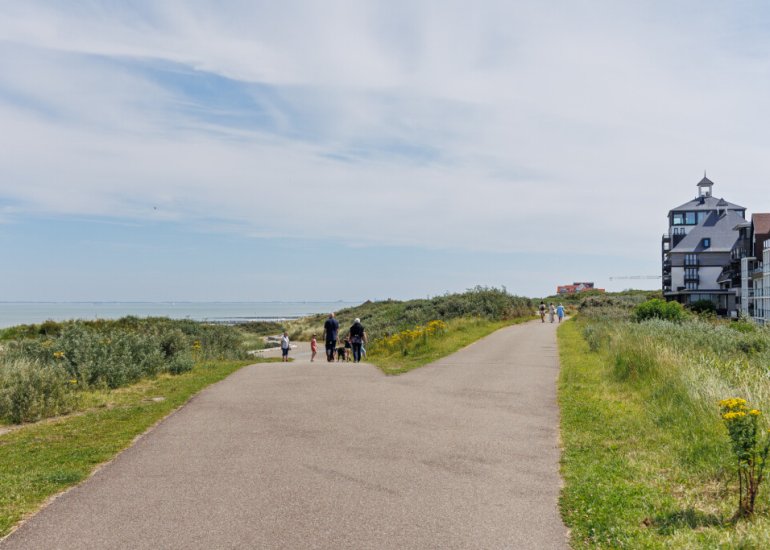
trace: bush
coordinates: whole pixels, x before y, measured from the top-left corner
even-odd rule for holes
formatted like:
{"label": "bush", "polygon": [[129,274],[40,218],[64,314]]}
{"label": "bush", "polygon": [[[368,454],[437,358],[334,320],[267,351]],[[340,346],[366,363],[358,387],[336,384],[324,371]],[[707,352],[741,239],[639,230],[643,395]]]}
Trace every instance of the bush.
{"label": "bush", "polygon": [[26,360],[15,360],[0,367],[0,417],[13,423],[35,421],[39,419],[69,412],[74,404],[74,397],[71,389],[73,380],[69,380],[64,371],[59,368]]}
{"label": "bush", "polygon": [[711,314],[716,315],[716,305],[712,301],[708,300],[699,300],[692,303],[688,306],[691,311],[698,314]]}
{"label": "bush", "polygon": [[634,319],[638,321],[643,321],[651,319],[659,319],[671,321],[682,321],[686,316],[683,306],[677,302],[658,299],[652,299],[635,307],[634,312]]}
{"label": "bush", "polygon": [[176,354],[168,365],[167,370],[170,374],[176,375],[191,371],[194,365],[194,359],[188,354]]}

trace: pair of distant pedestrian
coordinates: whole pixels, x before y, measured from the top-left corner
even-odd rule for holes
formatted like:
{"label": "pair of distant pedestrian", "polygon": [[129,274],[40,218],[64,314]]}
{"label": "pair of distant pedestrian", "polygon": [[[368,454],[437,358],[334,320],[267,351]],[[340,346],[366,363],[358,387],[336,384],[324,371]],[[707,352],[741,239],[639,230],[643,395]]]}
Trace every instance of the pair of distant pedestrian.
{"label": "pair of distant pedestrian", "polygon": [[[324,325],[324,330],[323,334],[324,338],[327,361],[330,362],[334,361],[337,341],[339,334],[339,323],[335,317],[335,313],[330,313]],[[348,332],[348,339],[352,349],[353,361],[360,362],[362,355],[363,346],[367,341],[367,335],[365,329],[357,317]]]}

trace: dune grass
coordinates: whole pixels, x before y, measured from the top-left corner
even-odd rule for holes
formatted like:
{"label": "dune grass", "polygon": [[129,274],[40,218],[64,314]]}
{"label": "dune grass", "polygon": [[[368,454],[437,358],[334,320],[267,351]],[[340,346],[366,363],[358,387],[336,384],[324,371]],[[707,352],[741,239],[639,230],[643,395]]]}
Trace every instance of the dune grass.
{"label": "dune grass", "polygon": [[118,453],[130,445],[134,439],[208,385],[219,381],[244,366],[260,360],[244,361],[216,361],[198,364],[189,372],[177,375],[161,374],[157,378],[143,380],[136,384],[113,390],[95,390],[82,393],[79,413],[22,426],[0,436],[0,537],[6,535],[19,520],[36,510],[51,496],[87,478],[96,466],[110,460]]}
{"label": "dune grass", "polygon": [[768,486],[761,487],[757,514],[752,521],[734,521],[737,504],[737,480],[734,457],[717,406],[718,400],[739,395],[770,414],[770,383],[767,376],[767,332],[736,324],[709,322],[693,318],[677,324],[659,320],[636,323],[628,320],[592,318],[581,313],[581,320],[564,323],[558,331],[561,367],[559,394],[563,448],[562,473],[565,483],[560,502],[562,515],[571,532],[571,544],[577,548],[770,548],[770,519],[768,515]]}

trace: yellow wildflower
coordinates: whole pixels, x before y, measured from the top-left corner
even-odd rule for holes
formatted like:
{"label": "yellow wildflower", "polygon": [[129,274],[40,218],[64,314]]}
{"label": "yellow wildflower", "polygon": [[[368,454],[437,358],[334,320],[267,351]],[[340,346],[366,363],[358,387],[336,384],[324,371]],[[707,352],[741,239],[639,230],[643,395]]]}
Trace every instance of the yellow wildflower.
{"label": "yellow wildflower", "polygon": [[749,414],[753,416],[759,416],[761,413],[762,412],[756,409],[753,409],[749,411]]}

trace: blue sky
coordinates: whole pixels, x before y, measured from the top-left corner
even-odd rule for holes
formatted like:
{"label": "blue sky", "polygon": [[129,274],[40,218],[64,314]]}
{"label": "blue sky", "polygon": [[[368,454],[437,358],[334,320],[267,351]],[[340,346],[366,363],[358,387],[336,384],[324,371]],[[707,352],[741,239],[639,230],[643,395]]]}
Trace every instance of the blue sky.
{"label": "blue sky", "polygon": [[704,168],[715,183],[714,192],[755,212],[769,211],[770,15],[761,2],[558,3],[483,1],[473,5],[457,2],[218,2],[169,0],[162,2],[32,2],[0,3],[0,266],[0,300],[299,300],[407,298],[457,291],[482,283],[533,296],[548,294],[559,284],[586,279],[613,290],[657,286],[657,281],[609,280],[612,275],[657,275],[666,211],[694,196]]}

